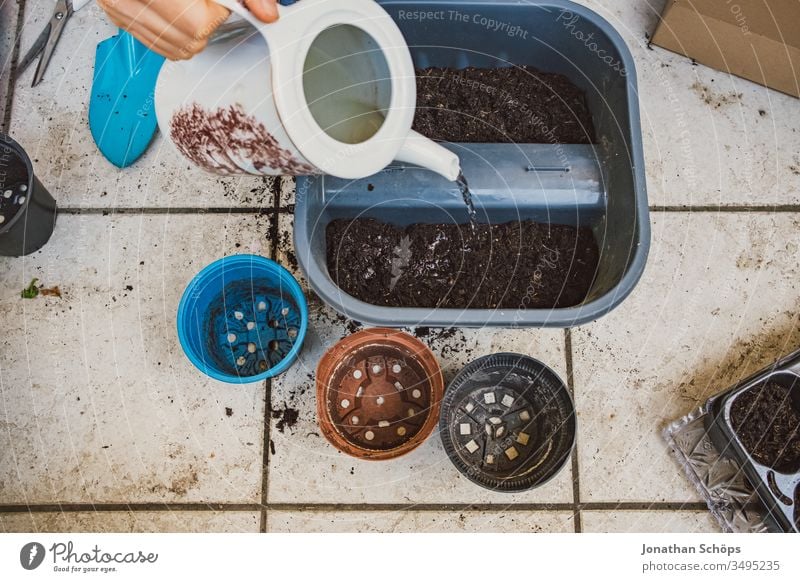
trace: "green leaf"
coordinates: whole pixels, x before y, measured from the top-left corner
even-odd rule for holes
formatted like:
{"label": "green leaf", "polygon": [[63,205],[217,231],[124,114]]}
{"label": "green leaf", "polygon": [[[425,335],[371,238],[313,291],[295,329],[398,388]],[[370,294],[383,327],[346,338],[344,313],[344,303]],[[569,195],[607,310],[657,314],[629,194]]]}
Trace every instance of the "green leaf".
{"label": "green leaf", "polygon": [[29,299],[35,298],[39,293],[39,289],[36,284],[38,280],[37,278],[32,278],[30,285],[26,288],[22,290],[21,295],[22,298]]}

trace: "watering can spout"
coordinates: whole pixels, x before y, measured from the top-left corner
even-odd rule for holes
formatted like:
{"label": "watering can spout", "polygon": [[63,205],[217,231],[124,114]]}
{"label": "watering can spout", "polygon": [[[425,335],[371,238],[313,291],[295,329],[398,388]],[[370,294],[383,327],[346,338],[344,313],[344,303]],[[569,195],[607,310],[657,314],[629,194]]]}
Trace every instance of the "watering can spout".
{"label": "watering can spout", "polygon": [[395,157],[397,161],[408,162],[429,169],[443,176],[451,181],[455,181],[460,173],[460,162],[458,156],[432,140],[412,130],[407,136],[403,145]]}

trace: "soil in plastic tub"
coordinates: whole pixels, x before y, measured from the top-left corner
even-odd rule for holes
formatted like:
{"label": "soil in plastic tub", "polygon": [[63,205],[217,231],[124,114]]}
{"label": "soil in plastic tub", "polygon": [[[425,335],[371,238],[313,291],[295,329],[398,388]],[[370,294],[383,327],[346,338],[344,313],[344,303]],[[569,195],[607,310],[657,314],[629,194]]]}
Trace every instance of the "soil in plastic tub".
{"label": "soil in plastic tub", "polygon": [[800,463],[800,412],[794,406],[789,390],[780,384],[770,381],[752,388],[736,397],[731,407],[730,415],[732,427],[745,448],[757,462],[781,472],[796,472]]}
{"label": "soil in plastic tub", "polygon": [[25,199],[29,194],[27,190],[29,179],[27,168],[23,160],[19,158],[13,150],[9,150],[5,160],[0,161],[0,227],[8,223],[24,206]]}
{"label": "soil in plastic tub", "polygon": [[413,128],[433,140],[457,142],[537,143],[589,144],[594,142],[594,129],[584,93],[564,75],[540,72],[531,67],[523,67],[485,68],[470,67],[458,70],[446,68],[428,68],[417,70],[417,106]]}
{"label": "soil in plastic tub", "polygon": [[338,219],[329,223],[326,233],[328,270],[333,280],[344,292],[373,305],[402,307],[483,308],[561,308],[575,306],[584,300],[594,279],[599,259],[598,247],[590,229],[525,221],[491,225],[479,224],[474,228],[450,224],[416,224],[401,228],[372,219]]}

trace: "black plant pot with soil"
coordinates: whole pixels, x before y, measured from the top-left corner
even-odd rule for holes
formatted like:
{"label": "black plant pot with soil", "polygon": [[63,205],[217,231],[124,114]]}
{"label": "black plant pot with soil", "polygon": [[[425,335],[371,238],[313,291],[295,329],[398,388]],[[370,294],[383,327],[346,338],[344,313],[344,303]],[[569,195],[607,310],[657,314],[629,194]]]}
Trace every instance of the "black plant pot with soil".
{"label": "black plant pot with soil", "polygon": [[8,136],[0,134],[0,255],[13,257],[27,255],[40,249],[49,239],[54,229],[57,211],[55,200],[34,174],[31,161],[21,146]]}
{"label": "black plant pot with soil", "polygon": [[734,459],[757,492],[776,528],[788,532],[800,532],[800,410],[800,353],[796,353],[788,364],[781,363],[748,379],[713,399],[708,430],[712,440],[721,453]]}

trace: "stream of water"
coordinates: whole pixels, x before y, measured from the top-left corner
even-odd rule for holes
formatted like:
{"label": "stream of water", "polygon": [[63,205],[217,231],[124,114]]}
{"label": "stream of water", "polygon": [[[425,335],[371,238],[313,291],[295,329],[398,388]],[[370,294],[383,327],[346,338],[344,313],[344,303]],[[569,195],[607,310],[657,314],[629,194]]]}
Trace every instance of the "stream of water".
{"label": "stream of water", "polygon": [[461,171],[455,181],[459,189],[463,200],[467,208],[470,220],[470,224],[473,230],[477,224],[477,214],[467,180]]}

